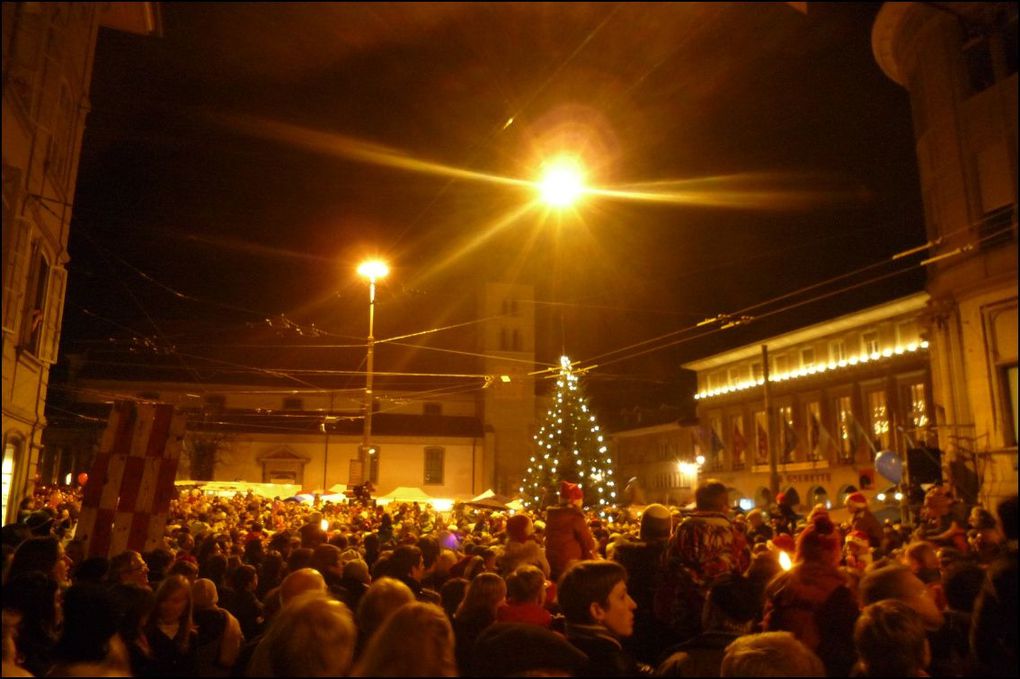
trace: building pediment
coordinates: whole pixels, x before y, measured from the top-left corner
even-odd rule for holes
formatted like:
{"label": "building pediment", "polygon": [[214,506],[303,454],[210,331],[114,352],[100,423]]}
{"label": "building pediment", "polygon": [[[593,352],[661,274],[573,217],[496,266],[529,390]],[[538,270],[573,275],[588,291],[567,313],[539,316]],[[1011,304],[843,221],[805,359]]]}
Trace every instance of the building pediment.
{"label": "building pediment", "polygon": [[298,454],[286,447],[280,447],[257,457],[258,463],[273,462],[279,462],[283,461],[292,462],[308,463],[311,459]]}

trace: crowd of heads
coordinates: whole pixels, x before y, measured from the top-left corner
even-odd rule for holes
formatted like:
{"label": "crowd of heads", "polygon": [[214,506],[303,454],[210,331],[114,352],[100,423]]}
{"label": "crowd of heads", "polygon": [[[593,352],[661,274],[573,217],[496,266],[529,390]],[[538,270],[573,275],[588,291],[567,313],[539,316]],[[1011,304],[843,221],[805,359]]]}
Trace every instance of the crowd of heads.
{"label": "crowd of heads", "polygon": [[724,484],[709,480],[698,485],[692,511],[655,505],[616,509],[606,518],[582,510],[572,483],[561,487],[561,505],[544,513],[499,511],[463,505],[442,513],[427,505],[283,501],[245,493],[224,498],[186,489],[172,502],[166,529],[143,549],[93,556],[73,532],[80,508],[79,492],[43,488],[22,505],[18,522],[3,528],[3,676],[458,676],[588,675],[733,676],[959,676],[1016,673],[1016,496],[991,511],[978,505],[957,515],[942,510],[946,494],[939,491],[935,510],[919,526],[878,525],[859,493],[848,499],[848,519],[837,522],[824,506],[809,507],[802,517],[790,503],[734,513]]}

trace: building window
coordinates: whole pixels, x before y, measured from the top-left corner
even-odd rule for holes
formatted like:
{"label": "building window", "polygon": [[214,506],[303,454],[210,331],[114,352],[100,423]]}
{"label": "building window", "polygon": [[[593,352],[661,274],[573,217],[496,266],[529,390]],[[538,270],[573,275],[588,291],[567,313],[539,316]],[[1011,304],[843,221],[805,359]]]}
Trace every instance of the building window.
{"label": "building window", "polygon": [[722,471],[725,466],[725,448],[720,433],[722,430],[722,417],[715,417],[710,420],[710,438],[711,440],[707,466],[710,471]]}
{"label": "building window", "polygon": [[368,479],[371,483],[378,485],[379,481],[379,473],[380,451],[379,447],[373,444],[368,451],[368,464],[369,468]]}
{"label": "building window", "polygon": [[813,366],[815,361],[815,355],[814,348],[803,348],[800,353],[800,362],[801,368],[809,368]]}
{"label": "building window", "polygon": [[26,293],[21,346],[34,355],[39,357],[43,332],[47,299],[47,292],[49,281],[49,263],[37,244],[34,248],[31,261],[32,265],[30,271]]}
{"label": "building window", "polygon": [[754,362],[751,366],[752,379],[756,382],[762,381],[764,379],[763,364],[760,362]]}
{"label": "building window", "polygon": [[908,321],[899,323],[896,325],[897,333],[897,342],[900,347],[905,347],[918,341],[917,325],[913,322]]}
{"label": "building window", "polygon": [[822,430],[820,403],[817,401],[811,401],[806,406],[806,417],[808,438],[807,443],[807,459],[811,461],[815,461],[823,459],[825,452],[822,439],[821,428]]}
{"label": "building window", "polygon": [[432,446],[425,448],[424,484],[429,485],[443,485],[445,448]]}
{"label": "building window", "polygon": [[442,415],[442,403],[431,403],[425,403],[423,407],[423,414],[427,416],[438,416]]}
{"label": "building window", "polygon": [[1005,368],[1006,384],[1006,397],[1008,401],[1008,407],[1007,412],[1011,414],[1012,420],[1012,430],[1013,438],[1012,445],[1017,445],[1018,438],[1018,408],[1017,385],[1017,365],[1013,365]]}
{"label": "building window", "polygon": [[834,340],[829,342],[829,359],[830,363],[839,363],[847,361],[846,342],[841,339],[839,340]]}
{"label": "building window", "polygon": [[788,357],[784,355],[778,355],[773,358],[772,365],[773,370],[772,371],[777,376],[789,372],[789,364]]}
{"label": "building window", "polygon": [[836,398],[836,407],[839,438],[839,456],[842,463],[848,464],[854,462],[855,450],[854,442],[856,438],[854,430],[854,418],[852,408],[852,400],[850,396]]}
{"label": "building window", "polygon": [[742,367],[739,368],[735,367],[730,367],[727,372],[729,386],[734,387],[744,381],[746,377],[746,369]]}
{"label": "building window", "polygon": [[911,408],[910,415],[910,419],[914,429],[919,430],[925,428],[928,424],[927,403],[925,387],[923,383],[919,383],[909,385],[909,400]]}
{"label": "building window", "polygon": [[779,438],[781,459],[782,463],[789,463],[795,461],[798,444],[796,434],[794,429],[793,412],[792,406],[780,406],[777,410],[780,426],[780,434]]}
{"label": "building window", "polygon": [[298,411],[303,410],[303,399],[295,397],[283,398],[283,410],[296,410]]}
{"label": "building window", "polygon": [[879,450],[885,450],[889,448],[890,440],[890,424],[885,391],[877,390],[868,393],[867,400],[872,434]]}
{"label": "building window", "polygon": [[867,331],[862,333],[861,339],[862,341],[862,351],[869,356],[879,353],[879,340],[877,331]]}

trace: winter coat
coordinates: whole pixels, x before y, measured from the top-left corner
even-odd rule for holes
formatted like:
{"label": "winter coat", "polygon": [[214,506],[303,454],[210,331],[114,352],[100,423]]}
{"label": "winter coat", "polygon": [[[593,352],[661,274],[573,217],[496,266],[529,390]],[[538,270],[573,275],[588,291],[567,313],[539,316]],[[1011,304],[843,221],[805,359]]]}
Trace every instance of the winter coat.
{"label": "winter coat", "polygon": [[550,575],[550,564],[546,556],[545,551],[538,543],[532,540],[521,542],[514,540],[508,540],[497,563],[501,575],[505,577],[522,565],[533,565],[541,569],[547,579]]}
{"label": "winter coat", "polygon": [[634,612],[634,635],[622,641],[624,648],[638,660],[653,665],[668,646],[675,642],[668,627],[657,620],[654,614],[654,599],[664,582],[662,556],[667,540],[649,541],[627,542],[617,545],[613,553],[613,559],[624,567],[628,574],[627,587],[629,595],[638,606]]}
{"label": "winter coat", "polygon": [[497,611],[497,622],[520,623],[530,624],[549,629],[552,623],[552,614],[542,606],[536,603],[515,604],[511,603],[500,607]]}
{"label": "winter coat", "polygon": [[763,629],[767,631],[789,631],[819,656],[825,665],[828,676],[847,676],[856,658],[852,641],[855,623],[859,614],[859,607],[844,575],[837,567],[813,562],[805,562],[796,565],[792,570],[779,575],[767,586]]}
{"label": "winter coat", "polygon": [[546,554],[550,567],[552,580],[557,581],[561,575],[573,561],[592,559],[595,552],[596,544],[581,510],[572,506],[550,507],[546,516]]}
{"label": "winter coat", "polygon": [[647,673],[624,651],[620,641],[605,628],[599,625],[578,625],[567,623],[566,639],[589,658],[585,668],[578,676],[636,676]]}

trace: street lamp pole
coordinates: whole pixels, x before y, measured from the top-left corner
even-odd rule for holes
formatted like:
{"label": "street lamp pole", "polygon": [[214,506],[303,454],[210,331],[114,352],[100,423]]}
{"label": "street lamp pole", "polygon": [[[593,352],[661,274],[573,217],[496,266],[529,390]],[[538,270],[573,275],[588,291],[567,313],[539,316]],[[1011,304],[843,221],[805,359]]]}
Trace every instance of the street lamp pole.
{"label": "street lamp pole", "polygon": [[360,463],[363,483],[368,475],[366,467],[371,448],[373,399],[374,355],[374,317],[376,280],[385,276],[388,272],[388,267],[381,261],[368,261],[359,266],[358,273],[369,280],[369,322],[366,364],[366,384],[363,407],[364,411],[363,439],[358,458]]}

